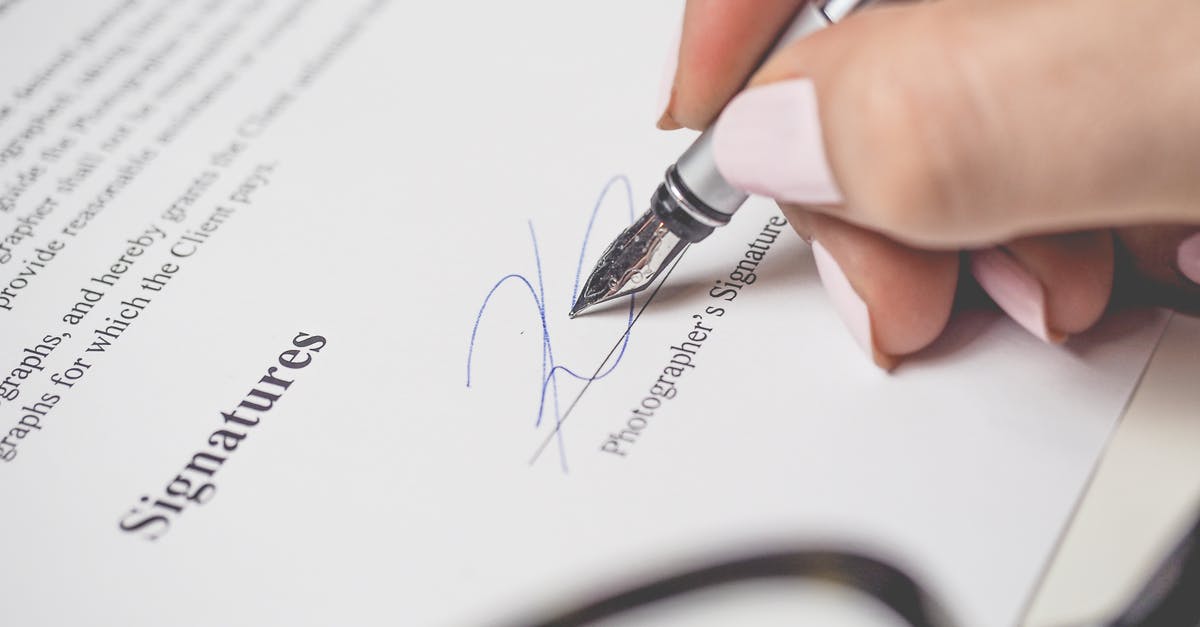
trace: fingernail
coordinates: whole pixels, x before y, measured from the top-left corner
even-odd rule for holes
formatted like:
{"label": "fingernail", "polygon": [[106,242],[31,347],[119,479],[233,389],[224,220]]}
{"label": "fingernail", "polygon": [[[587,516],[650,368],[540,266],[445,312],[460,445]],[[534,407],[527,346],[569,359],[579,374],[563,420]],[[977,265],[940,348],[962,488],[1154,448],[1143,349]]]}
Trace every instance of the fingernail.
{"label": "fingernail", "polygon": [[897,362],[894,358],[879,351],[874,344],[870,314],[866,304],[854,289],[837,262],[821,243],[814,241],[811,245],[819,276],[836,309],[855,340],[873,362],[885,370],[892,370]]}
{"label": "fingernail", "polygon": [[733,185],[749,192],[795,203],[825,204],[842,202],[842,196],[834,180],[827,161],[819,118],[815,88],[809,79],[796,79],[750,89],[737,96],[726,108],[715,126],[714,149],[716,163],[723,176]]}
{"label": "fingernail", "polygon": [[1063,343],[1066,339],[1066,335],[1048,328],[1045,288],[1016,258],[1002,248],[992,248],[973,252],[970,256],[970,270],[976,281],[1001,309],[1015,321],[1034,335],[1048,343]]}
{"label": "fingernail", "polygon": [[1195,283],[1200,284],[1200,231],[1182,242],[1177,251],[1177,264],[1182,274]]}
{"label": "fingernail", "polygon": [[674,95],[674,84],[678,66],[679,50],[681,39],[681,32],[677,29],[668,50],[668,57],[661,77],[656,111],[660,112],[660,117],[657,123],[657,127],[663,130],[674,130],[682,127],[671,117],[671,108]]}

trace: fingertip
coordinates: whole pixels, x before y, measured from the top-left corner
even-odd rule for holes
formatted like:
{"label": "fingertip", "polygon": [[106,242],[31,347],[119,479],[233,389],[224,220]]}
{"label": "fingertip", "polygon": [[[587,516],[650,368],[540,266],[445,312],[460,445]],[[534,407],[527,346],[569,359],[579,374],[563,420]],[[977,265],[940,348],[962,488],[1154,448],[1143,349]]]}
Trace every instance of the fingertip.
{"label": "fingertip", "polygon": [[660,128],[670,129],[684,127],[702,131],[712,123],[725,105],[743,86],[784,25],[788,24],[805,0],[760,0],[756,2],[728,2],[724,0],[689,0],[686,7],[671,96],[659,123]]}
{"label": "fingertip", "polygon": [[822,280],[849,329],[874,363],[885,370],[892,370],[907,356],[924,349],[939,337],[950,320],[958,279],[958,254],[950,252],[925,251],[907,247],[879,235],[824,216],[813,216],[815,242],[813,248]]}
{"label": "fingertip", "polygon": [[656,109],[660,116],[656,124],[657,128],[664,130],[676,130],[683,127],[672,117],[671,113],[675,97],[675,84],[678,71],[678,66],[682,27],[675,28],[674,35],[668,45],[666,59],[661,76]]}
{"label": "fingertip", "polygon": [[867,279],[873,286],[874,293],[869,297],[880,314],[877,318],[876,327],[877,343],[881,351],[887,354],[902,357],[916,353],[926,348],[939,338],[951,320],[958,278],[958,257],[955,253],[922,251],[914,249],[900,249],[894,256],[895,265],[889,272],[875,272]]}
{"label": "fingertip", "polygon": [[660,130],[669,131],[678,130],[684,128],[681,124],[672,117],[670,112],[667,110],[662,113],[662,115],[656,123],[656,127]]}
{"label": "fingertip", "polygon": [[1066,334],[1053,328],[1048,321],[1046,289],[1042,284],[1013,254],[1001,247],[972,251],[969,256],[970,271],[976,282],[1000,309],[1027,331],[1047,343],[1062,343],[1066,338]]}
{"label": "fingertip", "polygon": [[874,338],[872,318],[868,306],[851,282],[837,260],[820,241],[812,241],[812,250],[819,277],[836,310],[852,336],[861,349],[878,363],[877,357],[880,353]]}
{"label": "fingertip", "polygon": [[1065,337],[1086,331],[1097,323],[1106,311],[1112,292],[1114,272],[1114,254],[1112,234],[1105,230],[1022,238],[1004,245],[1011,255],[1044,290],[1044,326],[1048,331],[1050,341],[1064,341]]}

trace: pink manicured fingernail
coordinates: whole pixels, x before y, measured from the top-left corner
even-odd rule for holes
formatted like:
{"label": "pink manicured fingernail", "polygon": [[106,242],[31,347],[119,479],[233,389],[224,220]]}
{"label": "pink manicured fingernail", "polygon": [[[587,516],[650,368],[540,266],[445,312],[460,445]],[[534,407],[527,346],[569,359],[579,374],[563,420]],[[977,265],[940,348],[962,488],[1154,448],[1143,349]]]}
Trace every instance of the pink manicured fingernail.
{"label": "pink manicured fingernail", "polygon": [[818,204],[842,202],[842,197],[827,163],[819,118],[815,88],[809,79],[796,79],[745,90],[727,106],[715,126],[714,153],[718,169],[731,184],[749,192],[789,202]]}
{"label": "pink manicured fingernail", "polygon": [[667,60],[661,77],[656,110],[660,115],[658,127],[667,130],[679,128],[679,124],[674,120],[670,113],[670,109],[674,92],[674,83],[678,65],[679,51],[681,40],[681,31],[677,29],[669,46]]}
{"label": "pink manicured fingernail", "polygon": [[1182,274],[1195,283],[1200,284],[1200,231],[1182,242],[1177,251],[1177,264]]}
{"label": "pink manicured fingernail", "polygon": [[979,284],[1002,310],[1032,334],[1048,343],[1060,343],[1066,340],[1065,334],[1053,331],[1048,327],[1045,291],[1040,282],[1013,256],[1001,248],[992,248],[974,252],[970,256],[971,273]]}
{"label": "pink manicured fingernail", "polygon": [[871,359],[882,368],[889,369],[894,365],[889,358],[876,350],[873,339],[870,313],[865,303],[852,286],[837,262],[823,245],[815,241],[811,245],[819,276],[836,309],[856,341]]}

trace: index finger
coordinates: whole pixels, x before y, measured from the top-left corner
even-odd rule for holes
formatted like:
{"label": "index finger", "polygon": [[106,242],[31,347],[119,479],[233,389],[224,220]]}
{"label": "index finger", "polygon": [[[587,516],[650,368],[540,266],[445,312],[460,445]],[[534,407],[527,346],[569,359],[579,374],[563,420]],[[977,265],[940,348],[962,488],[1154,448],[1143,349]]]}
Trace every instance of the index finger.
{"label": "index finger", "polygon": [[794,16],[806,0],[687,0],[676,69],[665,109],[658,123],[659,128],[669,130],[685,127],[702,130],[712,123],[725,105],[743,86],[784,25]]}

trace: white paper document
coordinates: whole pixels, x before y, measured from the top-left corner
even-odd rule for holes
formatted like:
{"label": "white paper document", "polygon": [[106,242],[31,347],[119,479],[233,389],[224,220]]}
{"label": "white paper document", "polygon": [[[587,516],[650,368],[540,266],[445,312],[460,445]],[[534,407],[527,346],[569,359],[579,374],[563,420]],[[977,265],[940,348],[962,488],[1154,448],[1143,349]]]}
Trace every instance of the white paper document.
{"label": "white paper document", "polygon": [[754,201],[708,241],[687,251],[658,291],[573,320],[567,317],[575,292],[610,239],[638,213],[691,135],[654,131],[654,95],[682,3],[426,2],[267,0],[107,0],[103,2],[0,0],[0,582],[4,625],[496,625],[680,568],[776,548],[844,545],[891,559],[927,585],[963,625],[1016,623],[1159,336],[1163,313],[1123,312],[1063,347],[1048,347],[992,312],[967,312],[937,345],[889,375],[868,364],[822,292],[808,248],[769,202]]}

